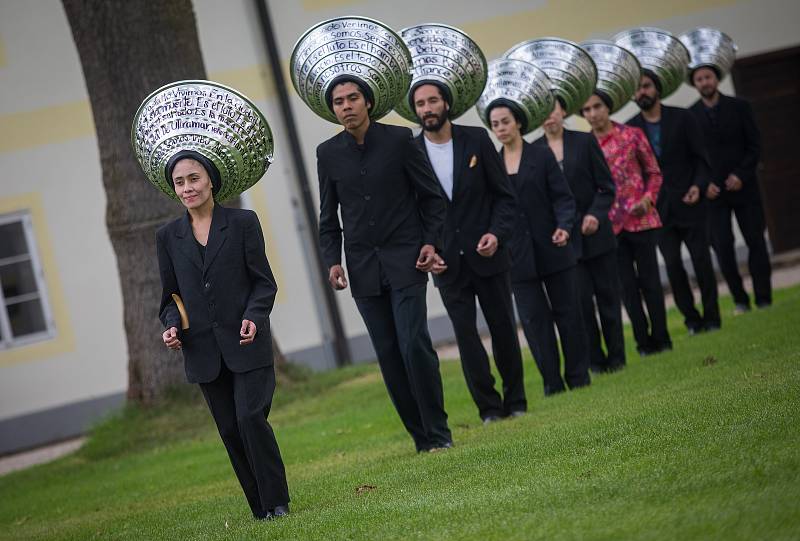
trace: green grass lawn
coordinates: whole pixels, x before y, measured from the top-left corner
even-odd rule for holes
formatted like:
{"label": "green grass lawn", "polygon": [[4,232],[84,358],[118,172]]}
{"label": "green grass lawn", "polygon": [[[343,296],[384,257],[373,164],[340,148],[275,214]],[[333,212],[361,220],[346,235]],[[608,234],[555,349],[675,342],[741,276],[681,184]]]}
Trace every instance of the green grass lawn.
{"label": "green grass lawn", "polygon": [[[325,539],[683,539],[799,539],[800,527],[800,286],[777,292],[773,308],[724,319],[721,332],[688,338],[677,312],[669,313],[675,351],[640,360],[628,335],[629,366],[620,373],[596,377],[591,387],[544,400],[539,376],[528,354],[525,363],[530,414],[483,428],[467,392],[458,362],[442,362],[446,404],[457,447],[443,453],[418,455],[391,406],[375,364],[302,378],[278,389],[271,418],[287,465],[293,514],[276,522],[254,522],[198,392],[188,385],[160,407],[144,411],[131,408],[98,428],[82,451],[58,461],[0,478],[0,539]],[[723,314],[731,314],[730,300],[723,300]]]}

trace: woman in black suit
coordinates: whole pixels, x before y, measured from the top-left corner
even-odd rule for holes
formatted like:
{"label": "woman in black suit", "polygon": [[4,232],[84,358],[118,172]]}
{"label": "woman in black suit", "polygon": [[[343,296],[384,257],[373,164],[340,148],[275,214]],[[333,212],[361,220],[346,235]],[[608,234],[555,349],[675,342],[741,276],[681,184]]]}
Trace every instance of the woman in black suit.
{"label": "woman in black suit", "polygon": [[[252,512],[257,519],[287,515],[289,498],[284,466],[274,434],[267,420],[275,387],[269,320],[277,289],[265,252],[264,239],[257,216],[252,211],[222,207],[213,200],[222,183],[218,170],[211,161],[195,151],[181,151],[169,160],[164,174],[187,210],[184,215],[160,228],[157,233],[157,250],[162,286],[160,318],[166,329],[161,337],[168,348],[183,351],[187,378],[190,383],[199,383]],[[172,294],[178,294],[184,304],[189,326],[181,330],[181,314]]]}
{"label": "woman in black suit", "polygon": [[[535,144],[552,150],[565,176],[576,201],[577,212],[575,223],[570,240],[578,259],[577,270],[581,310],[587,335],[590,363],[593,373],[619,370],[625,366],[625,356],[621,307],[616,256],[616,241],[608,215],[615,198],[615,185],[601,149],[592,134],[564,129],[565,110],[557,98],[553,111],[543,125],[545,133]],[[607,352],[603,351],[595,308],[595,299]]]}
{"label": "woman in black suit", "polygon": [[[517,195],[518,211],[514,233],[510,244],[512,259],[512,288],[525,335],[544,381],[545,396],[565,390],[564,380],[570,389],[590,384],[588,354],[584,329],[577,297],[576,257],[569,241],[576,213],[575,200],[550,148],[526,143],[522,137],[524,117],[512,104],[499,101],[487,108],[486,114],[493,132],[503,144],[501,155]],[[558,329],[565,360],[564,379],[561,375],[558,346],[553,326],[554,322]]]}

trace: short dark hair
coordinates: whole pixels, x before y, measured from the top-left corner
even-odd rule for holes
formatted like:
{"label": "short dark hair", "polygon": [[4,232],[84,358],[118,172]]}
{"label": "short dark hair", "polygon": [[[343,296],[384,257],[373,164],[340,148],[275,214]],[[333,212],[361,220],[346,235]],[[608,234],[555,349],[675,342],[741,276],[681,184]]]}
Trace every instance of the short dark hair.
{"label": "short dark hair", "polygon": [[437,81],[429,80],[421,80],[412,85],[408,95],[409,105],[412,111],[415,111],[415,92],[421,87],[427,85],[432,85],[438,89],[441,97],[447,104],[450,107],[452,107],[452,96],[449,88],[445,85]]}
{"label": "short dark hair", "polygon": [[524,133],[527,128],[527,119],[518,105],[510,100],[503,98],[498,98],[491,102],[487,107],[485,113],[486,124],[491,125],[490,117],[493,110],[500,107],[508,108],[517,122],[521,125],[520,131]]}
{"label": "short dark hair", "polygon": [[694,76],[697,71],[703,68],[711,69],[716,75],[718,81],[722,79],[720,70],[716,66],[709,64],[705,64],[696,67],[691,70],[689,80],[693,87],[694,85]]}
{"label": "short dark hair", "polygon": [[332,80],[325,93],[325,100],[329,109],[333,112],[333,108],[332,104],[333,100],[333,90],[338,86],[347,83],[352,83],[356,85],[367,103],[371,106],[370,107],[374,105],[374,95],[371,89],[364,81],[357,77],[350,75],[340,75]]}
{"label": "short dark hair", "polygon": [[644,68],[642,71],[642,75],[651,79],[660,97],[662,95],[663,89],[662,83],[659,77],[652,70]]}
{"label": "short dark hair", "polygon": [[[601,90],[596,89],[592,94],[598,97],[604,105],[608,108],[610,113],[613,109],[613,102],[611,98],[608,94]],[[582,118],[583,116],[583,106],[580,107],[579,113]]]}
{"label": "short dark hair", "polygon": [[172,176],[173,170],[179,162],[185,159],[190,159],[199,163],[206,171],[212,183],[212,195],[216,195],[222,184],[221,176],[219,170],[211,160],[198,152],[193,150],[181,150],[172,156],[168,161],[165,167],[165,176],[168,184],[174,187]]}

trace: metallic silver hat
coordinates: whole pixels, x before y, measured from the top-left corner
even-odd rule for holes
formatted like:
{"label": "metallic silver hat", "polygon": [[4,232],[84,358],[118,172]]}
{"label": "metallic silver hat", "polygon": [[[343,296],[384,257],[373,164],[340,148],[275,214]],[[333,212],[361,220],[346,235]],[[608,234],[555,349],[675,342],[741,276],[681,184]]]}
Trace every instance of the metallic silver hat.
{"label": "metallic silver hat", "polygon": [[491,62],[488,67],[488,80],[486,86],[477,103],[476,108],[479,116],[487,127],[491,129],[491,124],[488,115],[493,105],[500,103],[513,105],[525,118],[524,135],[538,128],[551,113],[555,105],[555,98],[551,90],[552,82],[543,70],[530,63],[519,60],[501,58]]}
{"label": "metallic silver hat", "polygon": [[690,53],[689,74],[689,81],[691,85],[691,75],[698,67],[711,67],[716,69],[720,79],[724,78],[730,71],[735,61],[737,47],[729,36],[719,30],[708,27],[698,27],[680,35],[679,39],[686,47]]}
{"label": "metallic silver hat", "polygon": [[459,29],[441,24],[431,23],[410,27],[400,31],[400,35],[408,47],[413,60],[413,76],[408,94],[396,104],[395,110],[404,118],[412,122],[418,122],[412,103],[411,92],[423,83],[432,82],[445,87],[449,93],[450,105],[449,116],[454,119],[460,116],[475,104],[486,84],[488,69],[484,54],[475,42]]}
{"label": "metallic silver hat", "polygon": [[611,100],[612,104],[611,113],[618,111],[633,97],[639,85],[641,74],[641,67],[635,56],[629,51],[608,40],[587,40],[579,45],[590,54],[595,62],[598,72],[597,90],[604,92]]}
{"label": "metallic silver hat", "polygon": [[407,93],[411,80],[411,56],[403,40],[390,28],[381,22],[361,16],[344,16],[321,22],[307,30],[295,45],[290,62],[290,71],[292,82],[298,94],[314,113],[333,123],[339,123],[326,102],[326,95],[333,81],[343,76],[357,79],[371,90],[373,102],[369,117],[376,120],[387,114]]}
{"label": "metallic silver hat", "polygon": [[273,160],[274,141],[269,125],[259,109],[246,97],[234,89],[215,82],[202,80],[184,80],[168,84],[151,93],[142,103],[134,116],[131,132],[131,140],[135,156],[150,182],[157,188],[175,200],[179,200],[172,185],[165,177],[165,168],[171,157],[183,150],[194,150],[206,157],[218,168],[222,184],[215,198],[221,201],[237,196],[260,180]]}
{"label": "metallic silver hat", "polygon": [[686,78],[688,64],[690,59],[688,51],[681,41],[669,32],[661,29],[649,27],[642,27],[627,30],[619,33],[612,38],[615,43],[633,53],[637,58],[643,70],[649,70],[657,76],[661,85],[661,98],[665,98],[675,92]]}
{"label": "metallic silver hat", "polygon": [[594,92],[597,81],[597,69],[590,55],[574,42],[558,38],[547,37],[527,41],[517,44],[504,54],[505,58],[521,60],[534,64],[545,72],[551,80],[553,92],[564,101],[567,116],[577,112]]}

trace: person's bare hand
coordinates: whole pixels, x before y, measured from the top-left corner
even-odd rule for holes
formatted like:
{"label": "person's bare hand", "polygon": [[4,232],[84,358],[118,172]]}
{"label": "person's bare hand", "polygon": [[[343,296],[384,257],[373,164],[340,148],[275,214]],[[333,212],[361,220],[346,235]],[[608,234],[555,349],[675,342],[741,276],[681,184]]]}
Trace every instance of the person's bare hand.
{"label": "person's bare hand", "polygon": [[581,233],[586,236],[593,235],[597,231],[599,226],[599,222],[597,218],[592,215],[588,214],[584,216],[581,227]]}
{"label": "person's bare hand", "polygon": [[709,200],[713,200],[717,198],[720,194],[721,190],[720,190],[719,186],[712,182],[709,185],[706,192],[706,196]]}
{"label": "person's bare hand", "polygon": [[172,350],[180,350],[182,347],[182,342],[177,338],[178,331],[176,327],[171,327],[162,333],[162,339],[166,347]]}
{"label": "person's bare hand", "polygon": [[427,244],[422,246],[416,265],[416,269],[425,272],[430,272],[434,266],[435,260],[435,249],[433,245]]}
{"label": "person's bare hand", "polygon": [[492,257],[495,253],[498,247],[498,239],[494,234],[490,233],[485,233],[480,239],[476,249],[479,254],[484,257]]}
{"label": "person's bare hand", "polygon": [[435,261],[433,266],[431,270],[432,273],[438,275],[444,273],[448,268],[446,263],[442,257],[438,254],[435,254]]}
{"label": "person's bare hand", "polygon": [[646,214],[650,210],[651,206],[651,202],[648,196],[645,196],[637,203],[632,206],[631,210],[631,214],[638,217]]}
{"label": "person's bare hand", "polygon": [[249,320],[243,319],[240,334],[242,338],[239,343],[242,345],[248,345],[253,343],[257,330],[255,323]]}
{"label": "person's bare hand", "polygon": [[561,247],[566,246],[569,239],[569,234],[565,229],[557,228],[554,232],[552,236],[552,241],[556,246]]}
{"label": "person's bare hand", "polygon": [[741,179],[735,174],[731,173],[727,178],[725,182],[725,186],[728,191],[738,191],[742,189],[743,183]]}
{"label": "person's bare hand", "polygon": [[682,199],[683,202],[688,205],[695,205],[699,201],[700,195],[700,191],[698,186],[692,185],[686,193]]}
{"label": "person's bare hand", "polygon": [[334,265],[330,268],[329,275],[329,281],[332,287],[336,290],[342,290],[346,288],[348,284],[344,269],[341,265]]}

